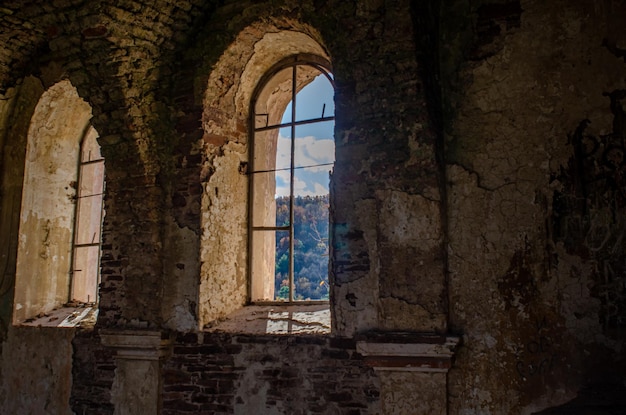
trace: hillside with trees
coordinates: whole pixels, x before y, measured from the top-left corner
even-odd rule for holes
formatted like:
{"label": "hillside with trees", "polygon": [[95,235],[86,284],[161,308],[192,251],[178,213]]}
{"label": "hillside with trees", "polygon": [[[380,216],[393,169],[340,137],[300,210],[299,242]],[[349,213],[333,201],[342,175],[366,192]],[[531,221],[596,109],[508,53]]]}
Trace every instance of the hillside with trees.
{"label": "hillside with trees", "polygon": [[[296,196],[294,200],[294,279],[295,291],[294,300],[328,300],[328,251],[329,241],[328,237],[329,223],[329,198],[327,194],[322,196]],[[276,237],[276,263],[275,288],[277,295],[277,299],[288,299],[289,272],[289,237],[285,235]],[[289,196],[276,198],[277,226],[289,226]]]}

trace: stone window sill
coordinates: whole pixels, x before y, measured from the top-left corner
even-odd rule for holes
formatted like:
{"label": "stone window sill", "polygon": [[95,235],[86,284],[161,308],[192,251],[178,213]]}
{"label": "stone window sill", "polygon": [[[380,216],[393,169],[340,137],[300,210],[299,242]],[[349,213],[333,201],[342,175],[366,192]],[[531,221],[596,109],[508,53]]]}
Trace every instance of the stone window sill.
{"label": "stone window sill", "polygon": [[222,319],[206,326],[204,331],[211,332],[237,333],[244,334],[299,335],[326,335],[331,333],[330,311],[329,304],[280,305],[250,305],[242,308]]}
{"label": "stone window sill", "polygon": [[47,327],[74,327],[89,328],[94,326],[97,320],[98,310],[95,306],[80,306],[76,307],[62,307],[40,315],[34,318],[29,319],[17,324],[20,326]]}

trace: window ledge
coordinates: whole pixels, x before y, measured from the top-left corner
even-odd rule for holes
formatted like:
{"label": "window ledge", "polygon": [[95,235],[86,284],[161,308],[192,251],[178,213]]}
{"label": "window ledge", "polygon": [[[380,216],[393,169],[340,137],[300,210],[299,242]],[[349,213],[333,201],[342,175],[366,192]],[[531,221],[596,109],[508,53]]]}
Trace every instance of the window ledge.
{"label": "window ledge", "polygon": [[252,305],[244,307],[222,319],[206,326],[205,330],[209,332],[217,332],[251,334],[294,335],[294,334],[321,335],[330,334],[331,328],[329,304],[319,304],[311,305],[307,304],[297,305]]}
{"label": "window ledge", "polygon": [[44,313],[39,316],[17,324],[21,326],[48,327],[79,327],[83,328],[92,327],[95,325],[98,313],[98,309],[93,306],[82,306],[78,307],[64,307]]}
{"label": "window ledge", "polygon": [[433,333],[391,332],[373,332],[361,335],[356,344],[357,352],[364,356],[365,363],[376,370],[434,372],[446,373],[452,366],[453,359],[460,340],[458,336],[449,336]]}

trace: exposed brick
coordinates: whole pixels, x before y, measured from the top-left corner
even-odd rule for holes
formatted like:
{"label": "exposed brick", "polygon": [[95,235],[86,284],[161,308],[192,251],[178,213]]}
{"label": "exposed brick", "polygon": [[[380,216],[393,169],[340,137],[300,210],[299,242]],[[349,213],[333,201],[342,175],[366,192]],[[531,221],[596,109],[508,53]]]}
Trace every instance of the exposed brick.
{"label": "exposed brick", "polygon": [[[201,410],[231,412],[234,404],[245,405],[249,397],[238,389],[243,376],[247,373],[268,386],[266,405],[290,408],[296,413],[300,407],[308,413],[322,414],[335,411],[339,413],[345,409],[368,408],[378,399],[378,391],[372,386],[377,381],[369,367],[356,365],[346,357],[346,349],[329,349],[332,338],[318,337],[313,341],[307,336],[290,338],[270,336],[227,336],[205,335],[206,347],[197,347],[193,338],[178,336],[173,357],[166,362],[164,391],[178,391],[175,385],[186,380],[180,373],[199,374],[193,384],[202,388],[187,399],[194,403],[202,404]],[[234,366],[235,356],[240,360],[261,363],[261,369]],[[167,404],[165,414],[175,414],[174,405]],[[177,395],[164,395],[165,400],[181,400]],[[351,379],[339,391],[340,379]],[[192,343],[180,343],[186,339]],[[333,350],[332,354],[323,352]],[[229,358],[224,352],[231,353]],[[180,390],[187,390],[184,385]]]}

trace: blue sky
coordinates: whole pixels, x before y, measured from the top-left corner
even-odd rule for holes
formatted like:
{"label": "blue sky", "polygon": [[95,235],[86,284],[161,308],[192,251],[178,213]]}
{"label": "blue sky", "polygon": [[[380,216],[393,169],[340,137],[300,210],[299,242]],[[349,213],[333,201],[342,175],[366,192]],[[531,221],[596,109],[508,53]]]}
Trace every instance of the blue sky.
{"label": "blue sky", "polygon": [[[309,166],[334,162],[334,141],[333,137],[334,121],[320,123],[296,126],[295,166]],[[321,117],[323,108],[325,103],[324,116],[332,116],[334,112],[333,90],[332,86],[325,76],[321,75],[300,91],[297,96],[296,120],[302,120]],[[321,195],[328,194],[329,173],[333,166],[320,166],[295,170],[294,191],[296,195],[305,196]],[[290,128],[284,128],[279,131],[276,169],[281,169],[289,166],[290,148]],[[289,194],[289,170],[285,170],[276,172],[276,196],[284,196]],[[291,118],[291,102],[285,110],[282,122],[288,122]]]}

